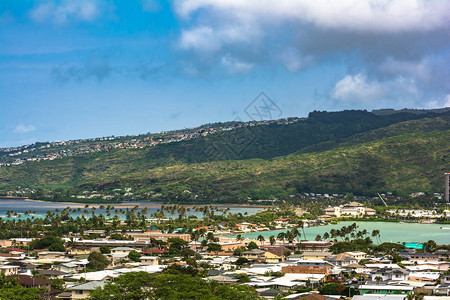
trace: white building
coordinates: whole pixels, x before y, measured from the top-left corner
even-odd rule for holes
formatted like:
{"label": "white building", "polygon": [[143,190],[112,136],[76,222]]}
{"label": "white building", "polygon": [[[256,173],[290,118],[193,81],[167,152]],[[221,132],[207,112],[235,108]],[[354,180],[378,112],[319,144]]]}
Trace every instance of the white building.
{"label": "white building", "polygon": [[334,207],[329,207],[324,210],[324,212],[326,215],[338,217],[350,216],[357,217],[372,216],[376,214],[376,212],[374,209],[365,207],[361,203],[355,202],[351,202],[347,204]]}

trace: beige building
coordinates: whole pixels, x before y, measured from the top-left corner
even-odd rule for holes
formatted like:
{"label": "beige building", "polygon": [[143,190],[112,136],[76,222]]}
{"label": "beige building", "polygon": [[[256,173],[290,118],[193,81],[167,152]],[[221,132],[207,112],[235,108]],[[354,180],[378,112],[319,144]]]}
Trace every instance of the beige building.
{"label": "beige building", "polygon": [[90,247],[75,247],[67,251],[71,255],[88,255],[95,250]]}
{"label": "beige building", "polygon": [[132,251],[136,251],[136,249],[128,247],[118,247],[111,249],[111,254],[116,255],[126,255],[126,256]]}
{"label": "beige building", "polygon": [[304,251],[303,254],[303,259],[308,260],[323,260],[324,258],[332,256],[332,253],[327,251]]}
{"label": "beige building", "polygon": [[19,266],[11,265],[2,265],[4,266],[0,266],[0,272],[4,274],[6,276],[14,275],[18,274],[20,268]]}
{"label": "beige building", "polygon": [[160,240],[166,241],[170,238],[180,238],[184,240],[189,242],[190,240],[190,234],[165,233],[160,232],[162,231],[156,230],[151,230],[153,231],[139,232],[129,232],[125,234],[125,235],[133,237],[135,241],[148,241],[152,238]]}
{"label": "beige building", "polygon": [[265,251],[257,249],[251,249],[253,250],[244,251],[241,255],[249,260],[255,261],[256,260],[261,260],[261,261],[265,260]]}
{"label": "beige building", "polygon": [[345,255],[349,256],[358,260],[358,261],[362,259],[365,259],[367,254],[364,252],[358,251],[354,251],[356,252],[344,252],[343,255]]}
{"label": "beige building", "polygon": [[140,260],[142,265],[157,265],[159,264],[157,256],[141,256]]}
{"label": "beige building", "polygon": [[360,203],[356,202],[351,202],[347,204],[334,207],[329,207],[324,210],[324,212],[326,215],[338,217],[343,217],[347,216],[356,217],[373,216],[377,213],[374,209],[365,207],[365,206]]}
{"label": "beige building", "polygon": [[73,300],[80,299],[84,299],[88,298],[91,292],[97,288],[102,288],[106,283],[102,281],[93,281],[89,282],[77,285],[70,288],[68,289],[71,291],[70,296],[70,298],[59,298],[62,299],[68,299]]}

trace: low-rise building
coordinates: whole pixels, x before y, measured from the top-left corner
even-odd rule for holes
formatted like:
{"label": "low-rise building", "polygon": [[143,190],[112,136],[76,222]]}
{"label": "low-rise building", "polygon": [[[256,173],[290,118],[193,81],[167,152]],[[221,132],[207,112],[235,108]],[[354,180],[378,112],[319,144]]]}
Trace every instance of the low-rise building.
{"label": "low-rise building", "polygon": [[4,265],[0,266],[0,272],[7,276],[18,274],[20,267],[21,266],[15,265]]}
{"label": "low-rise building", "polygon": [[368,294],[366,293],[373,294],[399,294],[397,293],[406,294],[410,293],[414,290],[414,286],[407,285],[403,285],[397,284],[399,285],[379,284],[364,284],[359,286],[360,294],[363,295]]}
{"label": "low-rise building", "polygon": [[326,215],[338,217],[346,217],[344,216],[356,217],[373,216],[377,213],[374,209],[365,207],[365,206],[360,203],[356,202],[351,202],[347,204],[334,207],[329,207],[323,210]]}
{"label": "low-rise building", "polygon": [[71,300],[81,299],[85,299],[89,297],[90,293],[94,290],[98,288],[103,288],[106,283],[103,281],[92,281],[85,283],[81,284],[70,287],[69,289],[71,292]]}
{"label": "low-rise building", "polygon": [[265,251],[258,249],[251,249],[253,250],[244,251],[241,255],[251,261],[264,261],[265,259]]}
{"label": "low-rise building", "polygon": [[329,251],[329,247],[333,245],[331,242],[327,241],[301,241],[301,242],[297,244],[297,247],[302,250],[306,251],[327,252]]}
{"label": "low-rise building", "polygon": [[135,251],[136,251],[136,249],[129,247],[117,247],[112,249],[111,250],[111,254],[116,255],[123,255],[127,256],[130,252]]}
{"label": "low-rise building", "polygon": [[156,256],[141,256],[140,259],[142,265],[158,265],[159,258]]}
{"label": "low-rise building", "polygon": [[364,252],[359,251],[356,251],[352,252],[344,252],[343,254],[354,258],[358,260],[358,261],[366,258],[367,254]]}
{"label": "low-rise building", "polygon": [[322,260],[328,257],[332,256],[332,254],[331,252],[321,251],[304,251],[303,254],[303,259],[309,260],[307,259],[314,260]]}
{"label": "low-rise building", "polygon": [[347,266],[351,264],[357,264],[359,260],[351,256],[344,254],[340,254],[333,256],[324,258],[324,260],[325,260],[331,263],[336,266],[343,267]]}
{"label": "low-rise building", "polygon": [[405,281],[409,279],[409,271],[399,268],[392,269],[394,268],[382,268],[374,270],[371,273],[371,280],[374,281],[381,278],[382,281],[391,281],[389,280],[398,281]]}

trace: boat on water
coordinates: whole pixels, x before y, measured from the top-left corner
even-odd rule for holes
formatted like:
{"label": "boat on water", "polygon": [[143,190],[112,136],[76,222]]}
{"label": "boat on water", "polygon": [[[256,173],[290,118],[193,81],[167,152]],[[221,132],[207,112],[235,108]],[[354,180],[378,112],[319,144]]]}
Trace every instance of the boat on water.
{"label": "boat on water", "polygon": [[399,224],[404,224],[404,222],[402,221],[400,221]]}
{"label": "boat on water", "polygon": [[450,227],[442,227],[441,225],[440,229],[446,230],[450,230]]}

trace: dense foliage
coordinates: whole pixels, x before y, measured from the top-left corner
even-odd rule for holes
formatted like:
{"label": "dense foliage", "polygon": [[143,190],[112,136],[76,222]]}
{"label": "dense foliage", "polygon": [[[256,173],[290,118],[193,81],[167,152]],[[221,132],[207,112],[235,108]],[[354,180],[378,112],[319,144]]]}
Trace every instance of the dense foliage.
{"label": "dense foliage", "polygon": [[233,286],[222,286],[216,281],[211,281],[203,279],[201,277],[184,274],[170,274],[164,273],[159,275],[142,272],[131,272],[120,276],[112,283],[108,283],[105,287],[92,292],[90,296],[90,300],[112,300],[163,299],[171,300],[184,299],[210,299],[214,300],[225,299],[260,299],[254,290],[246,286],[237,285]]}
{"label": "dense foliage", "polygon": [[17,283],[16,279],[12,278],[6,278],[4,274],[0,272],[0,299],[17,300],[30,300],[41,299],[41,294],[45,293],[43,289],[35,288],[27,288],[23,287]]}
{"label": "dense foliage", "polygon": [[105,269],[109,264],[110,263],[106,256],[98,252],[93,252],[88,256],[88,260],[89,262],[87,266],[90,270],[96,271],[100,271]]}

